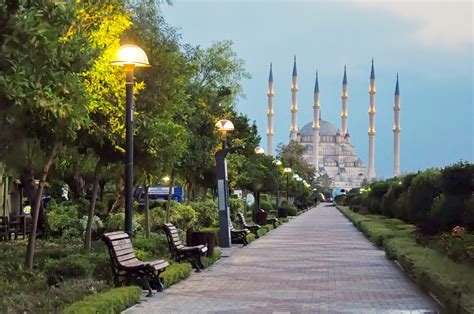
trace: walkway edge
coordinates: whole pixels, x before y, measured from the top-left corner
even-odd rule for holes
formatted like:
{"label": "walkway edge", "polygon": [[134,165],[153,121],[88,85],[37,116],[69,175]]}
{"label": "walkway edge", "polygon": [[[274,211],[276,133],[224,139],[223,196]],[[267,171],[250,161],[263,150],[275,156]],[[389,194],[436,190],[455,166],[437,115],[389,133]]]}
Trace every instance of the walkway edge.
{"label": "walkway edge", "polygon": [[[424,291],[444,310],[450,313],[472,313],[472,310],[469,305],[464,305],[461,295],[457,300],[453,300],[446,296],[440,294],[440,290],[438,296],[432,284],[426,283],[427,279],[433,283],[433,278],[419,278],[414,275],[415,270],[421,271],[423,270],[417,269],[417,265],[413,265],[413,272],[402,264],[408,264],[406,261],[400,260],[390,254],[385,246],[382,245],[378,247],[386,253],[387,258],[400,268],[412,281]],[[356,220],[351,214],[353,212],[338,205],[336,207],[348,220],[352,222],[355,227],[369,240],[377,246],[375,241],[361,229]],[[439,288],[442,284],[438,282],[438,286],[435,288]],[[443,303],[442,299],[447,299]]]}

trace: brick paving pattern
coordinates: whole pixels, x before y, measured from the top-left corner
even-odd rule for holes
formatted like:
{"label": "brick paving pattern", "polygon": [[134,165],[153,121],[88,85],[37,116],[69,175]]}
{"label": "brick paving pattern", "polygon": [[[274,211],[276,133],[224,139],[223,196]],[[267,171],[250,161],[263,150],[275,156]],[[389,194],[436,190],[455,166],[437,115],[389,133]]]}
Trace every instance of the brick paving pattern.
{"label": "brick paving pattern", "polygon": [[376,248],[334,207],[322,204],[274,230],[245,248],[233,248],[230,254],[202,273],[195,273],[189,278],[127,310],[125,313],[305,313],[438,313],[439,307],[406,276],[395,264],[387,259],[384,252]]}

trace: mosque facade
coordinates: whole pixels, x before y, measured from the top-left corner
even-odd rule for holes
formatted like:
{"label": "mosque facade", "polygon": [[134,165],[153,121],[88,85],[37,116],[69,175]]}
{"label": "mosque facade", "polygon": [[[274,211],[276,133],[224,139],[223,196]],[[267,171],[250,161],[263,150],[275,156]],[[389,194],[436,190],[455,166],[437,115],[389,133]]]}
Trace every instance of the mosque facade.
{"label": "mosque facade", "polygon": [[[357,155],[355,148],[352,144],[350,135],[347,126],[348,85],[346,68],[345,66],[342,83],[341,102],[342,107],[341,116],[341,125],[340,129],[330,122],[321,119],[319,97],[320,93],[317,72],[315,82],[313,108],[313,121],[305,124],[300,130],[297,125],[297,113],[298,109],[297,98],[298,87],[297,80],[296,56],[294,61],[291,86],[292,100],[290,109],[291,115],[290,142],[295,141],[307,148],[303,158],[316,169],[316,177],[328,175],[334,187],[349,189],[359,187],[364,179],[371,180],[375,178],[375,156],[374,152],[375,142],[375,74],[373,60],[370,74],[369,97],[369,126],[368,131],[369,143],[369,160],[368,167]],[[400,122],[399,115],[400,109],[398,75],[397,76],[394,106],[394,124],[393,128],[394,136],[394,176],[399,176],[399,146]],[[272,65],[270,65],[268,92],[268,107],[267,152],[271,154],[273,147],[273,95],[274,97]]]}

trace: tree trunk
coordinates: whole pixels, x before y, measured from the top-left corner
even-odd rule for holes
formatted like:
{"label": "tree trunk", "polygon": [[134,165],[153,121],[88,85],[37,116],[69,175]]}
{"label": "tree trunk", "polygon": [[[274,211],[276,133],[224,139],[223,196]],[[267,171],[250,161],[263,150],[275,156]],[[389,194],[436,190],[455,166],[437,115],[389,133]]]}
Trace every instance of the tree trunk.
{"label": "tree trunk", "polygon": [[174,167],[171,171],[170,178],[168,194],[168,197],[166,207],[166,223],[169,223],[170,217],[170,209],[172,194],[172,189],[174,184],[174,180],[175,172]]}
{"label": "tree trunk", "polygon": [[146,238],[149,238],[150,236],[150,221],[149,214],[150,216],[149,209],[149,192],[150,180],[148,175],[146,175],[146,180],[144,188],[144,198],[145,202],[144,206],[145,230],[145,234]]}
{"label": "tree trunk", "polygon": [[25,265],[28,270],[32,270],[33,266],[34,255],[36,242],[36,235],[38,224],[38,220],[40,209],[41,208],[43,191],[50,168],[57,154],[58,149],[60,145],[60,142],[55,142],[52,150],[48,159],[43,168],[41,177],[38,189],[32,209],[32,224],[30,233],[28,241],[28,245],[26,254]]}
{"label": "tree trunk", "polygon": [[124,204],[125,198],[124,200],[125,194],[124,196],[125,191],[123,187],[118,194],[117,193],[116,199],[114,203],[109,211],[109,213],[112,213],[116,211],[121,207],[125,205]]}
{"label": "tree trunk", "polygon": [[93,220],[95,213],[96,201],[98,193],[100,176],[101,161],[99,159],[96,164],[95,170],[93,187],[89,209],[88,218],[86,228],[84,244],[85,251],[90,251],[92,246],[92,226]]}

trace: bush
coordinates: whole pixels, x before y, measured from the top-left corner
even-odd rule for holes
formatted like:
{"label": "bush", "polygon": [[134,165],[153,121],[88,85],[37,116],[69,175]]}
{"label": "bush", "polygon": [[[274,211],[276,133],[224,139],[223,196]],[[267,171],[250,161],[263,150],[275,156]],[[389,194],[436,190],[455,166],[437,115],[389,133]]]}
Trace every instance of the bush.
{"label": "bush", "polygon": [[133,239],[133,244],[135,252],[142,255],[143,260],[147,260],[153,258],[159,258],[168,257],[169,255],[168,243],[165,235],[159,234],[152,234],[150,238],[142,237],[137,237]]}
{"label": "bush", "polygon": [[261,195],[260,193],[260,200],[261,204],[263,202],[271,203],[272,198],[271,197],[270,195],[262,193]]}
{"label": "bush", "polygon": [[435,199],[433,203],[433,207],[427,220],[439,227],[438,231],[447,231],[458,225],[463,225],[463,215],[464,211],[465,203],[461,198],[454,196],[449,196],[442,194]]}
{"label": "bush", "polygon": [[195,210],[191,206],[172,201],[170,208],[170,222],[176,225],[176,227],[182,230],[186,230],[196,223],[197,219],[197,215]]}
{"label": "bush", "polygon": [[165,209],[160,207],[156,207],[152,208],[150,207],[149,215],[150,223],[150,228],[152,232],[160,232],[162,231],[162,227],[165,222]]}
{"label": "bush", "polygon": [[74,278],[89,277],[93,274],[95,266],[83,255],[79,254],[75,254],[56,260],[50,260],[46,262],[44,267],[47,279],[48,285],[53,285],[57,283],[66,279]]}
{"label": "bush", "polygon": [[111,289],[105,292],[100,293],[87,297],[83,300],[75,303],[65,309],[64,313],[67,314],[101,313],[112,314],[119,313],[132,305],[136,304],[140,300],[142,289],[136,286],[130,286],[128,287],[123,287]]}
{"label": "bush", "polygon": [[296,207],[291,207],[289,208],[288,209],[288,216],[296,216],[298,215],[298,211]]}
{"label": "bush", "polygon": [[172,285],[180,281],[189,277],[192,271],[192,267],[190,263],[171,263],[161,275],[164,287],[167,288]]}
{"label": "bush", "polygon": [[210,227],[218,223],[219,215],[217,205],[217,203],[211,199],[207,199],[202,201],[194,202],[190,203],[190,205],[195,211],[197,215],[197,228]]}
{"label": "bush", "polygon": [[445,167],[441,172],[440,183],[440,187],[443,193],[447,195],[455,195],[463,197],[469,197],[474,189],[474,164],[466,162],[459,162],[452,165]]}
{"label": "bush", "polygon": [[343,204],[345,200],[346,196],[345,194],[342,194],[338,195],[334,198],[334,202],[338,205],[343,205]]}
{"label": "bush", "polygon": [[440,171],[435,169],[430,169],[420,173],[414,178],[408,191],[409,199],[409,216],[408,218],[410,222],[415,223],[426,219],[427,216],[432,207],[433,201],[440,193],[439,183],[440,175]]}
{"label": "bush", "polygon": [[240,212],[244,212],[245,207],[245,203],[242,199],[236,198],[231,198],[229,199],[230,213],[230,217],[232,221],[235,221],[237,217],[237,213]]}
{"label": "bush", "polygon": [[81,236],[83,231],[82,224],[78,216],[78,205],[71,202],[64,202],[60,204],[57,204],[53,201],[48,209],[47,215],[49,230],[52,236],[68,238],[76,238]]}
{"label": "bush", "polygon": [[403,186],[397,182],[392,182],[388,190],[385,194],[382,199],[381,208],[381,214],[389,217],[393,217],[400,218],[399,213],[398,213],[396,204],[399,197],[404,190],[403,191]]}
{"label": "bush", "polygon": [[274,208],[273,204],[267,201],[261,201],[260,204],[261,209],[262,209],[266,212],[268,213],[274,209]]}
{"label": "bush", "polygon": [[105,223],[105,227],[106,231],[112,231],[123,230],[124,226],[125,213],[114,213],[109,215]]}

